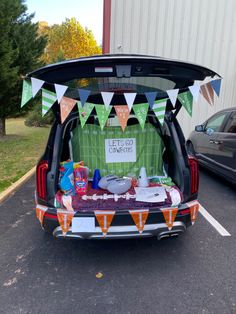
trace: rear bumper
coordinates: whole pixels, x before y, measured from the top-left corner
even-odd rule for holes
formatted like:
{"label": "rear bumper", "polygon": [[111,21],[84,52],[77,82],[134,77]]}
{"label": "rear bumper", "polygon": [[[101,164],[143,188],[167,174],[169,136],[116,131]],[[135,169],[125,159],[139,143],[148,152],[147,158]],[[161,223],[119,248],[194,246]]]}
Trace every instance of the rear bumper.
{"label": "rear bumper", "polygon": [[111,226],[108,232],[105,237],[101,231],[100,227],[96,227],[95,232],[91,233],[72,233],[71,227],[69,231],[64,236],[60,227],[58,227],[53,231],[53,235],[58,238],[65,238],[63,237],[74,239],[88,239],[92,240],[101,239],[124,239],[133,238],[156,237],[160,240],[167,237],[174,237],[180,235],[186,231],[186,226],[183,222],[177,221],[179,222],[175,222],[171,230],[168,230],[165,223],[153,224],[146,224],[142,233],[139,233],[135,225],[121,226]]}
{"label": "rear bumper", "polygon": [[63,232],[57,218],[56,208],[46,208],[45,214],[42,223],[43,229],[58,238],[85,239],[114,239],[146,237],[156,237],[160,239],[167,237],[173,237],[185,232],[188,227],[192,225],[191,214],[189,204],[183,204],[179,206],[177,214],[171,227],[168,227],[163,214],[162,209],[158,208],[155,210],[150,210],[142,232],[139,231],[135,224],[133,219],[130,214],[129,210],[116,212],[113,218],[112,222],[106,235],[103,234],[101,227],[100,227],[96,218],[94,212],[80,213],[82,212],[76,212],[73,219],[80,217],[94,217],[95,225],[93,232],[73,232],[71,225],[66,234]]}

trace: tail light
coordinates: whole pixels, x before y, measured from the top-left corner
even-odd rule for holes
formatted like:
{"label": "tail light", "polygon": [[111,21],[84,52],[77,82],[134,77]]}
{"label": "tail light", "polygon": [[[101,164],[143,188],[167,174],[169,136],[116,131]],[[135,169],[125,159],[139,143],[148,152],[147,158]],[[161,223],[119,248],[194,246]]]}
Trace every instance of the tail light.
{"label": "tail light", "polygon": [[37,194],[39,198],[46,200],[47,190],[47,184],[46,186],[47,178],[48,166],[48,162],[43,160],[42,162],[41,160],[37,166],[36,175],[36,184]]}
{"label": "tail light", "polygon": [[195,157],[191,156],[188,156],[189,165],[190,169],[191,179],[191,194],[194,194],[198,192],[199,184],[199,170],[198,161]]}

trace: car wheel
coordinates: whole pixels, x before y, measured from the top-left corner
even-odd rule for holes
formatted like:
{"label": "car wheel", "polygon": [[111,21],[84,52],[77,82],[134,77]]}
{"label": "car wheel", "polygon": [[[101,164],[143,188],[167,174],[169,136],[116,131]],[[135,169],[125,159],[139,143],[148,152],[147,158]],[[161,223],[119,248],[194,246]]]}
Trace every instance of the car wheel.
{"label": "car wheel", "polygon": [[193,142],[188,142],[187,145],[187,151],[189,155],[195,156],[196,155],[194,147],[192,143]]}

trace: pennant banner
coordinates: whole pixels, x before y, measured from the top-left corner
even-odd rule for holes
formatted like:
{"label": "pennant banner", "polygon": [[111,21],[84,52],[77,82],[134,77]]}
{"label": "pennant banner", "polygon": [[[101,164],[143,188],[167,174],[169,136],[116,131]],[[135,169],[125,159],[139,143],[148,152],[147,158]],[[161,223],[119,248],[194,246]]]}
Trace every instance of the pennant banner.
{"label": "pennant banner", "polygon": [[108,111],[108,109],[109,108],[113,95],[115,94],[112,92],[101,92],[101,93],[105,107]]}
{"label": "pennant banner", "polygon": [[148,111],[149,105],[145,103],[141,104],[138,104],[133,106],[133,108],[135,115],[137,118],[140,124],[142,129],[144,129],[145,124]]}
{"label": "pennant banner", "polygon": [[112,108],[113,107],[109,107],[108,110],[106,109],[104,105],[95,105],[95,107],[98,118],[101,129],[103,130],[104,127],[106,123]]}
{"label": "pennant banner", "polygon": [[56,84],[54,84],[57,97],[58,104],[60,102],[65,93],[68,88],[67,86]]}
{"label": "pennant banner", "polygon": [[65,97],[63,97],[60,103],[61,117],[61,123],[63,123],[66,119],[74,107],[77,101],[73,99]]}
{"label": "pennant banner", "polygon": [[124,131],[127,125],[127,120],[128,122],[130,112],[128,106],[126,105],[127,106],[120,105],[116,105],[118,106],[114,106],[116,113],[118,119],[121,127],[123,131]]}
{"label": "pennant banner", "polygon": [[98,211],[94,211],[96,218],[104,236],[106,235],[109,229],[112,222],[113,218],[115,214],[115,211],[108,211],[96,210]]}
{"label": "pennant banner", "polygon": [[165,209],[161,209],[164,217],[165,219],[166,224],[169,230],[171,230],[173,226],[178,210],[178,208],[163,208]]}
{"label": "pennant banner", "polygon": [[43,89],[42,90],[42,116],[44,116],[53,105],[57,99],[56,94],[50,91]]}
{"label": "pennant banner", "polygon": [[[220,78],[201,85],[197,81],[193,85],[188,87],[189,91],[181,92],[181,89],[175,89],[165,90],[169,98],[162,99],[155,101],[158,94],[158,91],[153,91],[144,93],[148,102],[134,105],[134,103],[137,93],[123,93],[127,106],[116,105],[114,108],[123,132],[125,130],[129,116],[128,111],[130,112],[132,108],[143,130],[148,110],[148,105],[153,110],[161,125],[163,125],[167,101],[169,99],[174,107],[178,98],[181,104],[192,117],[192,109],[193,101],[198,102],[200,92],[210,105],[214,105],[214,93],[219,97],[221,85],[221,78]],[[63,123],[77,102],[82,129],[95,106],[101,128],[103,130],[112,108],[111,102],[115,92],[101,92],[101,96],[105,105],[87,104],[86,103],[91,91],[86,89],[78,89],[80,101],[70,98],[64,96],[68,86],[58,84],[54,84],[56,94],[43,88],[45,81],[35,78],[31,78],[31,81],[24,80],[23,84],[21,106],[22,107],[42,89],[42,117],[46,114],[56,101],[60,104],[61,118],[61,122]]]}
{"label": "pennant banner", "polygon": [[130,112],[133,106],[134,101],[137,94],[138,93],[124,93],[124,96]]}
{"label": "pennant banner", "polygon": [[154,112],[161,125],[163,125],[164,121],[165,114],[166,108],[167,99],[164,99],[156,101],[155,102],[152,109],[153,109]]}
{"label": "pennant banner", "polygon": [[145,93],[146,98],[149,104],[151,110],[153,108],[154,102],[157,96],[157,92],[149,92]]}
{"label": "pennant banner", "polygon": [[78,89],[79,93],[79,95],[82,106],[83,107],[87,100],[90,94],[90,91],[85,89]]}
{"label": "pennant banner", "polygon": [[47,210],[47,207],[41,205],[37,205],[36,208],[36,216],[40,222],[40,223],[42,227],[43,223],[44,216]]}
{"label": "pennant banner", "polygon": [[217,96],[219,97],[220,93],[221,83],[222,79],[217,79],[210,82],[210,83]]}
{"label": "pennant banner", "polygon": [[168,90],[166,91],[173,106],[175,107],[176,102],[179,90],[180,89],[171,89],[173,90]]}
{"label": "pennant banner", "polygon": [[201,86],[201,89],[200,89],[203,96],[210,105],[213,106],[214,104],[214,91],[210,82],[208,82],[208,83]]}
{"label": "pennant banner", "polygon": [[31,78],[32,88],[32,94],[34,98],[38,92],[41,88],[45,82],[39,79],[33,78]]}
{"label": "pennant banner", "polygon": [[73,218],[75,213],[74,212],[70,212],[61,210],[57,210],[57,215],[58,221],[62,230],[63,235],[65,236],[68,231],[69,231],[71,224]]}
{"label": "pennant banner", "polygon": [[199,209],[199,203],[196,201],[191,202],[187,203],[187,205],[190,209],[190,213],[192,225],[196,222],[197,216]]}
{"label": "pennant banner", "polygon": [[192,95],[195,102],[198,103],[199,96],[200,90],[200,85],[197,83],[196,83],[193,85],[188,87]]}
{"label": "pennant banner", "polygon": [[130,213],[137,228],[140,234],[143,232],[144,228],[149,212],[149,210],[147,209],[143,209],[141,210],[130,210],[129,213]]}
{"label": "pennant banner", "polygon": [[32,90],[32,86],[30,82],[31,81],[24,80],[23,83],[22,95],[21,102],[21,108],[31,99],[33,98]]}
{"label": "pennant banner", "polygon": [[90,103],[86,103],[82,108],[82,106],[80,102],[77,102],[79,113],[80,120],[81,124],[82,129],[83,128],[91,113],[94,107],[94,104]]}
{"label": "pennant banner", "polygon": [[190,116],[192,117],[192,110],[193,96],[190,91],[187,91],[178,95],[178,99],[180,102],[184,107]]}

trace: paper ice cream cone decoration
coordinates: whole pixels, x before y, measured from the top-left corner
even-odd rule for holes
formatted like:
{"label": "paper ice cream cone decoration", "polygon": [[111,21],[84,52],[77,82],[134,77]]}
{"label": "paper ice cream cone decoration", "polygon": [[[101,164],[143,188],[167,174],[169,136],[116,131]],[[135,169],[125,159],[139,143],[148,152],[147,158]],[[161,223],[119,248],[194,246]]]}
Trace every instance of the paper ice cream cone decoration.
{"label": "paper ice cream cone decoration", "polygon": [[171,230],[173,226],[178,210],[178,208],[163,208],[165,209],[161,209],[164,217],[165,219],[166,224],[169,230]]}
{"label": "paper ice cream cone decoration", "polygon": [[36,215],[37,217],[40,222],[41,226],[43,226],[43,221],[45,213],[47,209],[47,207],[39,205],[37,205],[36,210]]}
{"label": "paper ice cream cone decoration", "polygon": [[104,236],[106,236],[107,233],[109,229],[112,222],[113,218],[115,214],[115,211],[106,211],[98,210],[94,212],[95,215],[99,225],[101,229]]}
{"label": "paper ice cream cone decoration", "polygon": [[74,212],[70,212],[63,210],[57,210],[57,217],[62,230],[63,235],[65,236],[68,231],[69,231],[73,217],[74,217]]}
{"label": "paper ice cream cone decoration", "polygon": [[196,222],[197,216],[199,209],[199,203],[196,201],[192,202],[187,203],[187,205],[188,205],[190,209],[190,213],[192,225]]}
{"label": "paper ice cream cone decoration", "polygon": [[144,209],[142,210],[130,210],[129,213],[130,213],[137,228],[140,234],[143,232],[144,228],[149,212],[149,210],[148,209]]}

